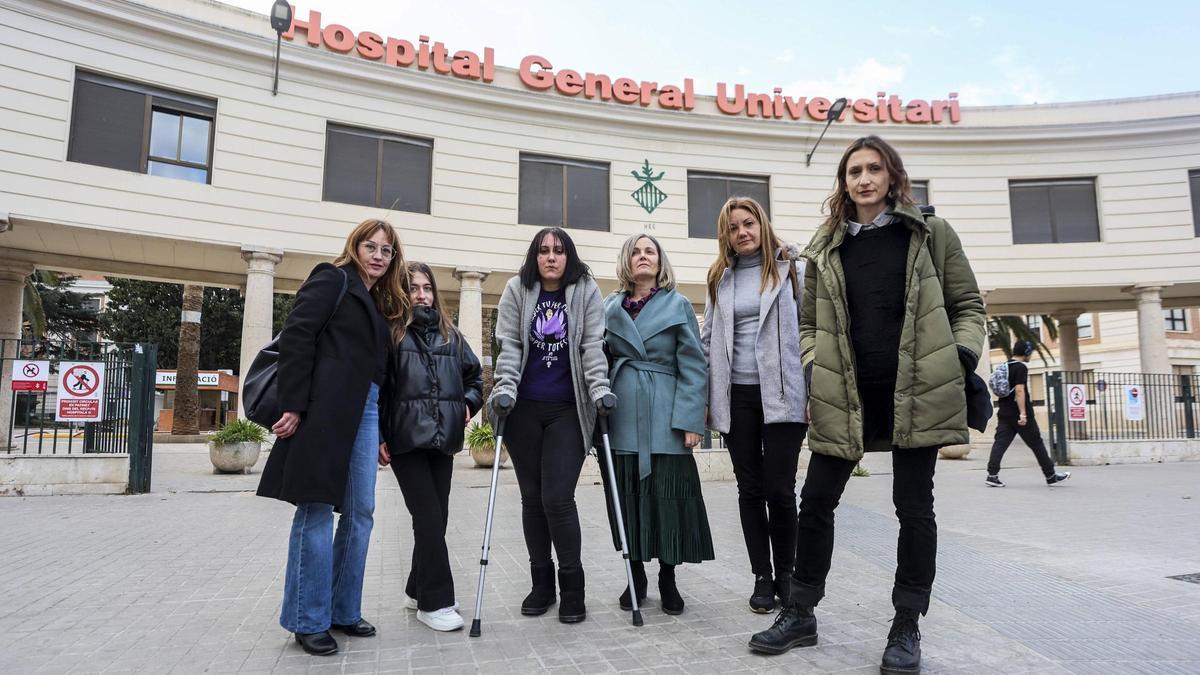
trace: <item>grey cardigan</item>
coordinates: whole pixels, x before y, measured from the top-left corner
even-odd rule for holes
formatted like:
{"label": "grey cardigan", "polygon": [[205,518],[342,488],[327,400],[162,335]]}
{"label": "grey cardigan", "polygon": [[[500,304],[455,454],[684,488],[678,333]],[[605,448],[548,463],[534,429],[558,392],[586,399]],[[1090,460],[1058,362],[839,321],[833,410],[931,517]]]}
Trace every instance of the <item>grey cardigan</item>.
{"label": "grey cardigan", "polygon": [[[603,302],[597,285],[589,275],[565,287],[565,293],[569,335],[570,365],[578,415],[585,448],[591,448],[596,416],[595,401],[611,393],[608,377],[608,363],[603,351],[605,323]],[[528,359],[529,323],[541,290],[540,282],[535,282],[532,289],[524,289],[517,275],[507,282],[498,307],[496,333],[501,351],[495,361],[494,383],[488,404],[498,395],[506,394],[517,400],[517,390]]]}
{"label": "grey cardigan", "polygon": [[[796,258],[795,247],[788,246],[775,261],[782,283],[765,291],[760,297],[759,328],[755,348],[764,419],[764,423],[808,423],[806,409],[808,393],[800,357],[799,328],[799,312],[802,305],[803,283],[794,288],[788,280],[789,265],[796,265],[798,279],[804,279],[805,260]],[[733,354],[734,330],[734,297],[733,268],[727,268],[718,283],[715,307],[712,298],[706,298],[701,338],[709,366],[708,398],[709,426],[722,433],[730,433],[730,373]]]}

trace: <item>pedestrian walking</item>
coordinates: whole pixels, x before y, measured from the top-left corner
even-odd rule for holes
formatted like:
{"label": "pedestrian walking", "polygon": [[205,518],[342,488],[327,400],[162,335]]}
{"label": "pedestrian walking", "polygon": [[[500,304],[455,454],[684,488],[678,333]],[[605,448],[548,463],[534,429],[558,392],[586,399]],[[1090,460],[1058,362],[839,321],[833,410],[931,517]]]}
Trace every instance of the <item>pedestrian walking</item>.
{"label": "pedestrian walking", "polygon": [[[695,313],[689,300],[676,291],[674,274],[665,252],[654,236],[634,234],[625,241],[617,262],[618,290],[605,298],[605,343],[610,362],[608,379],[621,404],[613,411],[609,426],[618,497],[626,530],[634,587],[626,589],[617,602],[624,611],[632,609],[631,592],[636,592],[639,607],[647,592],[646,561],[659,559],[658,588],[662,609],[668,614],[682,614],[685,604],[676,584],[676,567],[684,562],[695,563],[713,559],[713,545],[698,472],[692,452],[705,432],[704,410],[708,372]],[[615,547],[620,551],[620,541],[612,508],[608,509]]]}
{"label": "pedestrian walking", "polygon": [[827,200],[828,215],[804,253],[811,260],[806,270],[801,336],[804,363],[811,379],[810,461],[801,494],[795,567],[787,600],[772,627],[751,637],[750,649],[772,655],[817,642],[816,604],[822,599],[833,553],[835,509],[853,469],[867,451],[892,452],[893,498],[900,527],[892,602],[896,611],[880,667],[883,673],[912,673],[920,669],[918,617],[928,610],[937,550],[932,487],[938,447],[969,442],[963,375],[974,370],[985,335],[985,313],[975,278],[956,233],[944,219],[921,213],[913,203],[909,179],[897,150],[875,135],[854,140],[839,160],[835,190]]}
{"label": "pedestrian walking", "polygon": [[460,630],[464,622],[458,613],[446,541],[449,500],[454,457],[463,447],[465,426],[482,406],[482,367],[476,355],[444,311],[433,272],[425,262],[409,262],[408,268],[408,292],[412,307],[408,323],[392,325],[392,350],[381,403],[383,444],[379,447],[379,464],[392,467],[412,519],[414,539],[412,560],[405,590],[405,606],[416,611],[417,619],[436,631]]}
{"label": "pedestrian walking", "polygon": [[802,376],[799,323],[802,290],[797,277],[805,267],[796,247],[785,247],[774,233],[764,208],[750,197],[732,197],[721,207],[717,221],[718,255],[708,271],[702,342],[709,365],[708,425],[723,434],[737,481],[739,514],[754,583],[748,606],[756,613],[766,613],[776,608],[776,599],[786,597],[786,582],[792,571],[795,553],[796,477],[799,453],[807,428],[808,388]]}
{"label": "pedestrian walking", "polygon": [[543,615],[555,602],[555,569],[551,548],[557,556],[561,600],[558,620],[572,624],[586,619],[584,571],[581,560],[581,531],[574,493],[598,415],[608,415],[617,403],[610,389],[603,346],[604,317],[602,297],[587,265],[581,260],[569,235],[559,226],[539,230],[531,242],[519,274],[508,280],[499,304],[496,331],[500,347],[489,405],[494,416],[507,416],[506,440],[516,473],[522,499],[522,524],[531,565],[532,589],[522,603],[521,613],[530,616]]}
{"label": "pedestrian walking", "polygon": [[[405,267],[398,236],[387,220],[367,219],[354,228],[335,262],[318,264],[297,293],[295,303],[280,334],[277,373],[282,416],[271,428],[277,438],[263,471],[257,494],[294,503],[280,622],[309,654],[328,655],[339,650],[330,628],[358,638],[375,635],[375,628],[361,616],[361,600],[366,557],[372,527],[379,444],[379,390],[386,377],[390,322],[406,321],[411,305],[402,285]],[[340,513],[334,535],[334,510]]]}
{"label": "pedestrian walking", "polygon": [[1070,477],[1070,472],[1058,472],[1047,450],[1035,417],[1032,413],[1032,400],[1028,390],[1028,363],[1036,348],[1031,341],[1018,340],[1014,343],[1012,353],[1013,359],[994,371],[991,383],[998,395],[997,428],[987,467],[986,485],[990,487],[1006,487],[999,477],[1002,459],[1015,437],[1019,436],[1031,450],[1038,462],[1048,486],[1055,486]]}

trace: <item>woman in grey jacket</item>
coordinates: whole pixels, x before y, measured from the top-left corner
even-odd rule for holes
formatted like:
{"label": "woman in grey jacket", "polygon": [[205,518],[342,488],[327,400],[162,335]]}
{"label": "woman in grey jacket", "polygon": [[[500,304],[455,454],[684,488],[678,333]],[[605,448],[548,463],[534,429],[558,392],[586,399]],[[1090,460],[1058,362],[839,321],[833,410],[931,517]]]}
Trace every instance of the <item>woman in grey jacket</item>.
{"label": "woman in grey jacket", "polygon": [[717,219],[718,256],[708,272],[706,304],[701,338],[709,364],[709,426],[723,434],[735,471],[741,524],[756,584],[749,603],[752,612],[767,613],[776,607],[776,596],[784,598],[795,555],[797,505],[795,491],[798,456],[807,427],[807,391],[802,372],[799,339],[799,311],[802,291],[798,278],[805,266],[794,246],[785,248],[773,231],[763,208],[753,199],[733,196],[723,206]]}
{"label": "woman in grey jacket", "polygon": [[585,620],[584,574],[581,562],[581,533],[574,492],[598,414],[607,415],[617,402],[609,387],[603,344],[604,323],[603,302],[587,265],[581,261],[571,238],[561,227],[541,229],[532,240],[520,273],[508,281],[499,304],[496,331],[500,347],[489,404],[494,416],[508,416],[505,438],[513,460],[522,497],[522,523],[531,564],[532,590],[522,603],[522,615],[543,615],[555,601],[555,574],[550,547],[557,553],[561,591],[560,622],[573,623]]}

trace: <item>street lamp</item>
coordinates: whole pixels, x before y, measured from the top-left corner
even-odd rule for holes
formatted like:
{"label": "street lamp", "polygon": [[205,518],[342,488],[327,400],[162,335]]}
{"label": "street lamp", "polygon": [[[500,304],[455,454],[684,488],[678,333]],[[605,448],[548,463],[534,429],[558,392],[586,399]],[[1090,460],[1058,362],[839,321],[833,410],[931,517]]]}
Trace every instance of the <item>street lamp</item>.
{"label": "street lamp", "polygon": [[841,97],[834,102],[828,112],[826,124],[812,149],[806,157],[806,168],[810,165],[812,157],[832,122],[841,115],[848,103],[846,97]]}
{"label": "street lamp", "polygon": [[274,77],[272,91],[272,96],[277,95],[278,79],[280,55],[282,35],[291,27],[293,16],[293,8],[287,0],[276,0],[271,9],[270,18],[271,27],[277,32],[277,44],[274,67]]}

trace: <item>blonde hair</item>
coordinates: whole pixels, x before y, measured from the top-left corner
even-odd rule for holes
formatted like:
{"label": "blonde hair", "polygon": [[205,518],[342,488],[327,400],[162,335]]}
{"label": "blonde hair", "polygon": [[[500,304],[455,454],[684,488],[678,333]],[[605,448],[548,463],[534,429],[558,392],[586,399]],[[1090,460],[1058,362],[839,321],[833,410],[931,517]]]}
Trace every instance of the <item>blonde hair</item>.
{"label": "blonde hair", "polygon": [[[717,286],[726,269],[732,266],[737,255],[730,238],[730,226],[733,210],[740,209],[748,211],[760,225],[760,248],[763,260],[760,289],[760,293],[781,283],[776,265],[772,264],[783,244],[776,235],[762,206],[753,198],[736,196],[728,199],[720,210],[717,221],[718,253],[717,259],[711,264],[707,277],[707,288],[710,301],[714,306],[717,302]],[[796,283],[794,266],[790,266],[789,277],[794,287]]]}
{"label": "blonde hair", "polygon": [[637,233],[627,238],[622,246],[616,269],[617,278],[620,288],[627,292],[633,292],[635,288],[634,275],[631,259],[637,242],[643,238],[650,240],[653,244],[658,254],[659,269],[656,275],[655,286],[663,290],[673,290],[676,284],[674,273],[666,254],[659,242],[654,236],[644,233]]}
{"label": "blonde hair", "polygon": [[386,220],[371,218],[359,223],[347,236],[342,253],[334,260],[334,265],[341,267],[352,267],[361,275],[365,274],[357,254],[358,246],[382,229],[395,253],[384,275],[376,281],[369,291],[383,317],[389,322],[394,337],[398,324],[402,330],[409,322],[411,314],[411,301],[408,294],[408,273],[401,243],[394,227]]}

